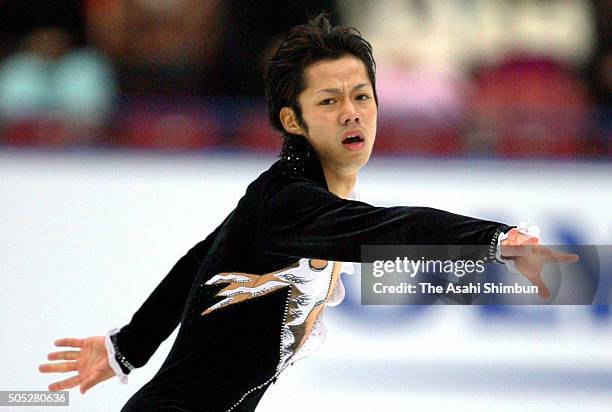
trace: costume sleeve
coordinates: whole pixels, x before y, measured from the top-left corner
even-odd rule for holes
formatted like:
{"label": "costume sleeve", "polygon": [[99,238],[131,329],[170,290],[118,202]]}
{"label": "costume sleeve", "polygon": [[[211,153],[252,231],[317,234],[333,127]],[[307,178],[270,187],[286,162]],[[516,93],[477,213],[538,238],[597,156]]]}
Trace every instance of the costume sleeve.
{"label": "costume sleeve", "polygon": [[179,260],[133,316],[129,324],[125,325],[116,333],[109,336],[114,346],[114,355],[124,373],[128,374],[132,369],[143,366],[149,359],[160,345],[172,332],[180,321],[190,289],[203,259],[207,254],[219,230],[219,227],[204,240],[198,243]]}
{"label": "costume sleeve", "polygon": [[485,256],[463,256],[467,258],[485,258],[496,263],[495,256],[499,234],[512,228],[504,224],[451,213],[428,207],[377,207],[358,201],[341,199],[313,182],[300,177],[290,176],[269,183],[263,193],[261,220],[259,230],[262,257],[312,257],[339,261],[362,262],[361,245],[490,245]]}

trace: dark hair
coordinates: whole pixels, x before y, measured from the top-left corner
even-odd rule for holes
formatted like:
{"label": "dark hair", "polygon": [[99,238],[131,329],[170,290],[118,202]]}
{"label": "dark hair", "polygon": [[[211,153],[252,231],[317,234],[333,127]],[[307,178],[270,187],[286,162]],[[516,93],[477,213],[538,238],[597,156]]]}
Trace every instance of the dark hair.
{"label": "dark hair", "polygon": [[318,61],[336,59],[349,55],[354,56],[363,62],[372,85],[375,100],[378,105],[375,84],[375,64],[370,43],[365,40],[357,29],[351,27],[337,26],[331,26],[328,14],[321,14],[306,24],[293,27],[267,65],[265,84],[266,97],[268,105],[269,118],[273,127],[283,134],[286,134],[279,117],[280,110],[284,107],[289,107],[294,110],[297,120],[302,127],[306,126],[303,121],[301,109],[298,102],[298,97],[305,87],[304,71],[307,66]]}

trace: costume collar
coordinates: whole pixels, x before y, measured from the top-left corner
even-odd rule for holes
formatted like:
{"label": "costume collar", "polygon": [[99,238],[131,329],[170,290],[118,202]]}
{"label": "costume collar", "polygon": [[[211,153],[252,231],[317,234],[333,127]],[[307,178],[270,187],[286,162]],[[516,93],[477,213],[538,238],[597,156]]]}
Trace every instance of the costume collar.
{"label": "costume collar", "polygon": [[280,161],[283,165],[287,173],[296,173],[312,180],[329,191],[321,163],[313,148],[304,137],[295,135],[283,135],[283,146],[280,155]]}

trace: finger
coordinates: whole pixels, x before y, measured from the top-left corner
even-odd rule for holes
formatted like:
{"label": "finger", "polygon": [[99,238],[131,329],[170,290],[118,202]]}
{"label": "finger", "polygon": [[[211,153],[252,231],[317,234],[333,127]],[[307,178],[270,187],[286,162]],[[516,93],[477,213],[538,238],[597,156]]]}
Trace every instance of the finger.
{"label": "finger", "polygon": [[50,360],[76,360],[78,357],[79,351],[62,351],[58,352],[53,352],[48,354],[47,359]]}
{"label": "finger", "polygon": [[536,258],[543,260],[548,263],[573,263],[579,261],[579,255],[570,253],[560,253],[546,247],[538,245],[539,246],[533,246],[532,252],[538,257]]}
{"label": "finger", "polygon": [[61,362],[59,363],[55,363],[43,364],[39,365],[39,371],[45,373],[52,373],[65,372],[72,371],[77,369],[77,362]]}
{"label": "finger", "polygon": [[544,262],[544,263],[552,261],[552,257],[554,252],[544,246],[534,243],[529,245],[525,246],[527,252],[526,257],[530,260]]}
{"label": "finger", "polygon": [[72,388],[80,384],[80,378],[78,374],[67,379],[53,383],[48,386],[49,391],[56,391],[68,389]]}
{"label": "finger", "polygon": [[577,262],[580,258],[579,255],[575,254],[567,253],[554,253],[553,258],[555,262],[562,263],[573,263]]}
{"label": "finger", "polygon": [[60,346],[77,347],[81,347],[83,339],[73,338],[62,338],[60,339],[59,339],[54,342],[55,346]]}

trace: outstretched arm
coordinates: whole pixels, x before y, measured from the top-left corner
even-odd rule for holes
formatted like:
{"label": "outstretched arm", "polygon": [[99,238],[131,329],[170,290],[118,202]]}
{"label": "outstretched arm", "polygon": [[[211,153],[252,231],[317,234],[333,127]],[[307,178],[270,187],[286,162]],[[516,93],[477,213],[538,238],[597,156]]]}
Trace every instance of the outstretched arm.
{"label": "outstretched arm", "polygon": [[130,372],[130,368],[124,366],[139,367],[144,365],[163,341],[171,334],[180,321],[190,289],[202,261],[206,256],[218,232],[218,228],[186,253],[175,265],[133,316],[130,322],[111,336],[95,336],[82,339],[72,338],[63,338],[55,341],[55,346],[64,346],[81,349],[55,352],[48,354],[48,361],[63,361],[40,365],[39,370],[44,373],[52,373],[76,371],[77,375],[49,384],[49,390],[62,390],[80,386],[81,394],[98,383],[117,375],[123,378],[122,382],[126,382],[125,376]]}
{"label": "outstretched arm", "polygon": [[[428,207],[376,207],[362,202],[342,199],[306,179],[290,176],[270,183],[263,196],[262,215],[259,233],[262,253],[274,256],[311,257],[342,261],[361,261],[361,245],[492,245],[496,248],[498,234],[510,230],[511,226],[499,223],[456,214]],[[478,258],[486,256],[464,256]]]}
{"label": "outstretched arm", "polygon": [[[527,278],[531,283],[538,287],[540,297],[547,298],[549,293],[541,278],[541,269],[548,263],[571,263],[578,260],[578,255],[558,253],[539,245],[539,238],[520,232],[517,228],[500,223],[464,216],[426,207],[376,207],[365,203],[342,199],[316,185],[312,182],[298,177],[285,177],[270,185],[263,203],[261,230],[263,253],[285,256],[303,256],[344,261],[361,261],[361,245],[488,245],[487,250],[466,249],[464,258],[484,258],[489,261],[505,263]],[[482,256],[468,255],[475,252]]]}
{"label": "outstretched arm", "polygon": [[216,237],[219,227],[204,240],[198,243],[182,257],[142,305],[134,314],[130,322],[113,335],[111,341],[116,352],[115,356],[124,373],[128,374],[130,369],[127,365],[136,368],[144,365],[160,345],[172,332],[180,321],[190,289],[200,266]]}

